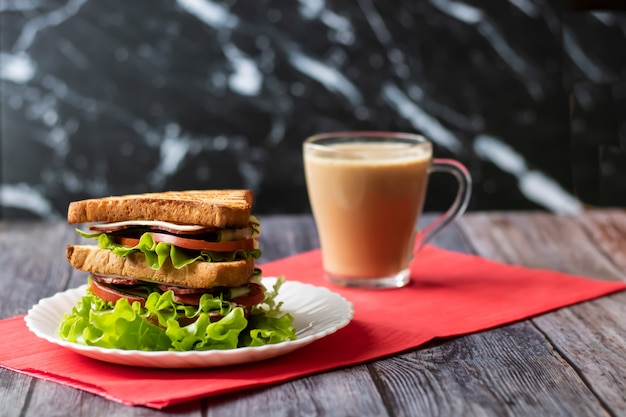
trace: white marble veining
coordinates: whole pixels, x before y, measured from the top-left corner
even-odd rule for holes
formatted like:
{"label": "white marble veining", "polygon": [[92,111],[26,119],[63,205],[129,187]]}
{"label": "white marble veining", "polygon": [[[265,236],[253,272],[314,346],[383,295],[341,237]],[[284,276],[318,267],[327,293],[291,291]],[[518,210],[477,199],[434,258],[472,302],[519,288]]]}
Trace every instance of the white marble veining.
{"label": "white marble veining", "polygon": [[338,70],[319,61],[307,56],[296,50],[289,50],[289,60],[293,67],[305,75],[319,82],[329,91],[339,93],[349,101],[353,106],[357,106],[362,103],[363,99],[361,94],[356,86],[344,75]]}
{"label": "white marble veining", "polygon": [[541,14],[541,10],[533,1],[529,0],[509,0],[510,3],[529,17],[532,18],[538,18]]}
{"label": "white marble veining", "polygon": [[521,192],[528,198],[543,207],[555,213],[577,214],[582,210],[582,205],[577,199],[544,173],[529,167],[524,157],[500,139],[486,135],[480,135],[474,141],[473,146],[475,151],[480,157],[497,165],[500,169],[513,175],[517,178]]}
{"label": "white marble veining", "polygon": [[479,9],[466,3],[460,1],[446,0],[430,0],[435,7],[442,12],[454,18],[467,24],[473,25],[478,24],[483,21],[485,17],[483,12]]}
{"label": "white marble veining", "polygon": [[24,84],[32,80],[36,72],[36,68],[35,64],[28,55],[22,52],[21,53],[11,54],[3,52],[0,52],[0,79],[19,84]]}
{"label": "white marble veining", "polygon": [[563,29],[563,38],[565,51],[575,64],[585,75],[588,79],[596,83],[604,83],[610,80],[611,77],[607,75],[605,70],[601,68],[600,64],[594,61],[580,46],[574,35],[567,27]]}
{"label": "white marble veining", "polygon": [[389,102],[392,107],[403,117],[409,121],[415,130],[423,132],[428,139],[449,150],[455,154],[460,154],[464,147],[461,141],[451,132],[442,125],[439,120],[426,112],[408,97],[395,85],[391,84],[383,85],[383,95]]}
{"label": "white marble veining", "polygon": [[259,94],[263,83],[263,77],[255,61],[251,59],[234,46],[234,44],[230,43],[224,47],[224,51],[225,55],[229,60],[234,71],[229,77],[229,85],[231,90],[245,96],[255,96]]}
{"label": "white marble veining", "polygon": [[[565,20],[555,4],[528,0],[508,0],[504,5],[456,0],[427,0],[401,3],[366,0],[300,0],[292,3],[201,0],[178,0],[169,2],[61,0],[53,3],[40,0],[0,1],[4,40],[0,55],[2,162],[0,206],[47,218],[62,216],[69,199],[181,187],[252,187],[267,211],[307,211],[301,160],[301,143],[308,135],[331,130],[407,130],[424,134],[435,144],[437,157],[455,157],[466,163],[479,179],[471,208],[496,208],[512,197],[532,208],[574,213],[581,207],[566,187],[569,165],[558,159],[546,166],[542,143],[567,143],[568,128],[563,117],[567,91],[560,90],[564,75],[579,71],[588,83],[614,82],[626,71],[610,65],[600,49],[589,48],[585,30]],[[612,12],[590,13],[586,24],[597,25],[623,41],[624,20]],[[600,100],[586,90],[572,88],[577,105],[590,112]],[[522,136],[538,146],[524,146],[525,155],[507,142],[518,143]],[[513,178],[518,185],[514,190],[496,186],[502,178]],[[607,166],[620,167],[615,161],[604,161]],[[526,23],[532,30],[519,33]]]}
{"label": "white marble veining", "polygon": [[27,184],[23,183],[17,184],[0,184],[0,200],[5,207],[21,209],[36,215],[41,218],[50,220],[59,218],[59,214],[53,209],[48,199],[38,190],[33,188]]}
{"label": "white marble veining", "polygon": [[239,20],[237,16],[233,15],[227,7],[220,3],[208,0],[177,0],[177,4],[185,10],[195,16],[204,23],[215,28],[227,28],[232,29],[238,26]]}
{"label": "white marble veining", "polygon": [[[26,83],[32,80],[37,71],[36,61],[32,59],[28,52],[37,36],[44,33],[49,28],[57,26],[69,19],[76,14],[87,0],[70,0],[63,6],[48,13],[40,14],[27,20],[21,28],[21,31],[19,36],[12,45],[10,51],[4,51],[0,53],[0,79],[16,83]],[[21,8],[16,0],[15,2],[9,2],[0,9],[0,11],[17,10],[23,11],[37,9],[38,3],[26,1],[21,3]]]}

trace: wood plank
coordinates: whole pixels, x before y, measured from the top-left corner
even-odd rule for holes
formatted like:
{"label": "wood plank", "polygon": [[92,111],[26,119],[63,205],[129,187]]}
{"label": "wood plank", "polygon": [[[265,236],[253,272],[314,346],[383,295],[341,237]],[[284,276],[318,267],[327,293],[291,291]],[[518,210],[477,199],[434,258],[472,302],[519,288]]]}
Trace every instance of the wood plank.
{"label": "wood plank", "polygon": [[0,285],[4,292],[0,306],[0,319],[24,313],[41,298],[51,295],[65,288],[71,268],[65,258],[65,242],[73,238],[73,231],[63,223],[42,223],[18,222],[12,223],[0,222],[0,231]]}
{"label": "wood plank", "polygon": [[623,293],[618,296],[611,296],[585,303],[536,318],[532,321],[546,336],[565,359],[575,369],[590,388],[606,406],[615,412],[626,410],[626,399],[624,395],[626,384],[626,331],[623,318],[626,317],[626,297]]}
{"label": "wood plank", "polygon": [[[626,292],[620,293],[585,303],[555,313],[553,317],[540,317],[535,321],[539,328],[548,334],[554,344],[571,360],[573,364],[589,383],[600,398],[610,407],[615,410],[626,411],[626,398],[623,393],[626,386],[626,313]],[[588,236],[588,240],[605,258],[611,265],[608,269],[613,277],[626,281],[626,215],[625,211],[593,211],[583,218],[577,217],[575,220],[582,225]],[[592,362],[588,358],[597,358]]]}
{"label": "wood plank", "polygon": [[272,216],[259,216],[262,229],[259,240],[259,244],[262,251],[262,256],[259,260],[259,264],[319,248],[319,239],[313,218],[307,215],[290,215],[286,216],[278,215]]}
{"label": "wood plank", "polygon": [[384,417],[388,415],[376,387],[372,382],[368,369],[365,365],[320,374],[271,387],[207,399],[207,417],[258,416],[270,415],[277,416],[374,416]]}
{"label": "wood plank", "polygon": [[[625,280],[623,238],[626,221],[623,214],[596,212],[581,218],[574,216],[553,216],[542,213],[473,214],[465,217],[461,225],[480,254],[492,259],[533,267],[545,268],[606,279]],[[623,394],[626,374],[626,325],[623,319],[626,315],[626,293],[622,292],[534,318],[532,321],[576,372],[589,388],[599,396],[601,402],[615,414],[626,409],[626,399]]]}
{"label": "wood plank", "polygon": [[598,250],[604,253],[607,258],[613,263],[618,272],[618,275],[624,280],[626,280],[626,210],[592,210],[585,213],[585,216],[575,218],[585,229],[589,236],[589,240],[595,243]]}
{"label": "wood plank", "polygon": [[[183,405],[172,407],[166,410],[156,410],[143,407],[133,407],[120,404],[80,390],[40,380],[36,381],[28,407],[21,416],[26,417],[37,417],[44,416],[49,417],[90,416],[94,415],[105,416],[128,417],[161,416],[202,417],[201,401],[193,401]],[[164,385],[164,390],[168,389]]]}
{"label": "wood plank", "polygon": [[25,375],[16,373],[4,368],[0,368],[0,415],[4,417],[16,417],[21,416],[22,410],[26,405],[28,400],[28,394],[34,381],[33,379]]}
{"label": "wood plank", "polygon": [[377,362],[371,365],[381,379],[381,385],[394,416],[409,416],[461,415],[466,416],[593,416],[603,414],[602,406],[595,397],[580,381],[577,374],[559,357],[529,323],[523,322],[434,344],[388,361]]}
{"label": "wood plank", "polygon": [[[541,268],[603,279],[622,280],[626,278],[626,270],[616,267],[614,260],[608,255],[619,251],[607,252],[599,246],[600,240],[592,239],[589,232],[591,219],[583,221],[578,216],[555,216],[548,213],[478,213],[467,215],[458,224],[481,255],[502,262],[522,265],[534,268]],[[617,240],[611,240],[618,245]]]}

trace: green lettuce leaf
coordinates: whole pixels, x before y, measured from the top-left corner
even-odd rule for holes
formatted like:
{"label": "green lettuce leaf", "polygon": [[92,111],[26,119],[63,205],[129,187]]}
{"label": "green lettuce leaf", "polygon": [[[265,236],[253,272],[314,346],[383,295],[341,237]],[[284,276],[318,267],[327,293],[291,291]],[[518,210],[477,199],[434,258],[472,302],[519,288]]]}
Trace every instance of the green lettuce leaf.
{"label": "green lettuce leaf", "polygon": [[293,318],[290,314],[286,314],[280,317],[270,317],[259,314],[250,317],[249,326],[249,332],[242,335],[242,343],[248,346],[259,346],[278,343],[287,340],[296,340],[295,328],[292,326]]}
{"label": "green lettuce leaf", "polygon": [[284,277],[279,277],[276,281],[272,289],[266,291],[266,297],[264,301],[251,309],[249,317],[249,332],[244,335],[244,343],[248,346],[261,346],[261,345],[278,343],[285,340],[296,340],[295,328],[292,326],[293,318],[290,314],[282,314],[281,310],[282,302],[276,302],[275,298],[278,294],[280,288],[285,282]]}
{"label": "green lettuce leaf", "polygon": [[152,236],[148,233],[143,233],[137,245],[133,247],[128,247],[114,242],[112,238],[106,233],[88,233],[76,228],[76,232],[84,238],[97,239],[99,248],[110,250],[118,256],[125,257],[136,252],[142,252],[151,268],[157,270],[163,267],[168,258],[171,259],[172,265],[178,269],[197,261],[212,262],[231,261],[242,259],[258,258],[262,255],[259,249],[246,250],[242,249],[230,252],[200,251],[183,249],[166,242],[155,242]]}
{"label": "green lettuce leaf", "polygon": [[167,338],[162,329],[145,320],[142,314],[140,305],[137,301],[132,305],[124,297],[114,304],[104,301],[93,295],[87,294],[73,309],[71,314],[64,316],[58,333],[64,340],[85,345],[132,350],[168,350],[172,342]]}
{"label": "green lettuce leaf", "polygon": [[[59,336],[64,340],[85,345],[122,349],[151,351],[164,350],[180,351],[218,349],[230,349],[247,346],[258,346],[296,339],[293,318],[288,314],[281,313],[279,304],[274,299],[284,279],[280,278],[272,290],[268,291],[265,302],[252,308],[248,320],[244,315],[243,309],[221,298],[205,294],[201,297],[199,306],[188,306],[175,302],[172,291],[167,291],[162,294],[155,292],[150,294],[143,308],[138,301],[131,304],[124,297],[115,303],[103,301],[88,290],[85,296],[73,308],[70,314],[64,316],[59,329]],[[224,316],[221,320],[212,324],[208,313],[212,312],[218,312]]]}
{"label": "green lettuce leaf", "polygon": [[211,323],[208,315],[204,314],[200,315],[194,323],[181,327],[177,320],[169,320],[166,333],[171,340],[173,350],[183,351],[192,350],[225,349],[233,349],[238,347],[239,343],[239,336],[246,327],[248,323],[246,319],[242,308],[235,308],[218,322]]}

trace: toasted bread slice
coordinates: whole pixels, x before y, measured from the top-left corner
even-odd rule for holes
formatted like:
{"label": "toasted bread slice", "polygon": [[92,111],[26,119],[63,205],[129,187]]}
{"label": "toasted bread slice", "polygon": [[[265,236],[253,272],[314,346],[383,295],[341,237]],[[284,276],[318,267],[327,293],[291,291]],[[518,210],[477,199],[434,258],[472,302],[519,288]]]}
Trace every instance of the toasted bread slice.
{"label": "toasted bread slice", "polygon": [[68,245],[66,249],[66,256],[70,264],[76,269],[92,273],[111,275],[117,275],[147,281],[192,288],[209,288],[221,286],[234,287],[245,285],[253,275],[255,264],[254,259],[233,261],[234,262],[195,262],[180,269],[175,269],[169,260],[159,270],[154,270],[146,263],[144,255],[140,252],[134,253],[126,257],[119,257],[109,250],[90,245]]}
{"label": "toasted bread slice", "polygon": [[252,207],[253,195],[252,190],[194,190],[192,191],[176,191],[117,196],[84,200],[70,203],[68,210],[68,222],[72,224],[94,222],[112,222],[134,220],[154,220],[178,223],[211,226],[222,228],[233,227],[244,227],[248,225]]}

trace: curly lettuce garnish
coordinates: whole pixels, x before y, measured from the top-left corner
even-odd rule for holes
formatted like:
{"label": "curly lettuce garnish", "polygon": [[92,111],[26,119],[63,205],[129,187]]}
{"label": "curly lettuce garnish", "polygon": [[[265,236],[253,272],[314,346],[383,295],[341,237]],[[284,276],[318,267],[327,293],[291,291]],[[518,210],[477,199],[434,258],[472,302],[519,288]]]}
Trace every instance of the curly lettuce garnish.
{"label": "curly lettuce garnish", "polygon": [[[273,344],[296,339],[293,317],[287,313],[282,313],[280,308],[282,303],[277,303],[275,299],[284,280],[281,276],[276,282],[272,289],[267,291],[265,301],[252,308],[247,319],[244,314],[244,310],[219,296],[203,295],[198,306],[184,305],[175,301],[171,290],[161,294],[154,292],[149,295],[143,308],[139,302],[130,303],[126,298],[119,299],[116,303],[106,302],[95,296],[89,291],[63,319],[59,329],[59,336],[64,340],[85,345],[129,350],[160,351],[164,350],[179,351],[221,349],[232,349],[240,347]],[[210,313],[218,313],[223,316],[221,320],[211,323]]]}

